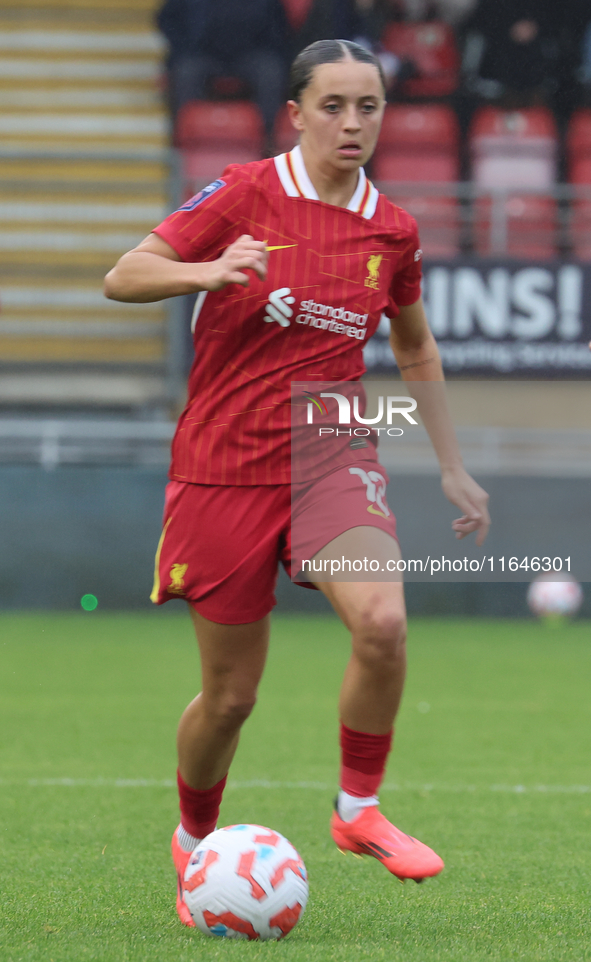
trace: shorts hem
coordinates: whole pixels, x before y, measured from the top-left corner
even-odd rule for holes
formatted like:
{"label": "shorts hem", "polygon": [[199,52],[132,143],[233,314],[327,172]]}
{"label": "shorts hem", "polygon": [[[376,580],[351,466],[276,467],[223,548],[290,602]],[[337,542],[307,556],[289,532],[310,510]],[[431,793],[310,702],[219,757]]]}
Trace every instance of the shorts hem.
{"label": "shorts hem", "polygon": [[207,602],[196,602],[190,599],[186,599],[192,608],[200,615],[208,620],[220,625],[236,625],[253,623],[261,620],[271,613],[276,603],[275,598],[268,604],[262,605],[257,609],[237,612],[235,611],[228,611],[225,606],[222,614],[219,610],[219,604],[215,603],[208,605]]}
{"label": "shorts hem", "polygon": [[270,614],[276,604],[275,598],[270,604],[262,605],[257,609],[237,612],[224,610],[223,617],[218,617],[218,605],[200,601],[195,601],[183,595],[164,595],[152,603],[160,607],[170,601],[185,601],[203,617],[215,623],[232,625],[237,624],[246,624],[258,621]]}

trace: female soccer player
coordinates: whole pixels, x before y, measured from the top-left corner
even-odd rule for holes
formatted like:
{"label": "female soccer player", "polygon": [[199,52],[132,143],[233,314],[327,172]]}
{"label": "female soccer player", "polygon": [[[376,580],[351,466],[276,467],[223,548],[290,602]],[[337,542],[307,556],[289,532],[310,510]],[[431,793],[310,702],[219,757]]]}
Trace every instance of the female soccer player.
{"label": "female soccer player", "polygon": [[[177,909],[183,924],[193,924],[182,898],[182,880],[192,849],[215,827],[228,770],[237,747],[240,728],[252,710],[266,658],[278,562],[291,570],[290,381],[358,381],[364,372],[362,346],[375,331],[383,311],[392,319],[391,343],[399,368],[410,381],[442,381],[442,367],[420,298],[421,255],[415,221],[378,192],[362,171],[377,142],[384,106],[384,82],[378,61],[363,48],[345,41],[319,41],[301,52],[292,66],[290,114],[301,143],[288,154],[229,169],[168,218],[135,249],[124,255],[106,278],[106,295],[117,300],[146,302],[198,292],[192,324],[196,354],[189,381],[189,399],[176,430],[152,600],[158,604],[181,596],[189,602],[202,662],[202,691],[183,712],[178,731],[178,776],[181,822],[173,836],[173,858],[179,880]],[[343,679],[340,704],[341,785],[330,829],[340,849],[376,856],[394,876],[419,880],[440,873],[444,863],[430,848],[395,828],[379,810],[377,792],[384,773],[405,674],[405,609],[401,583],[317,582],[352,635],[352,654]],[[304,558],[337,550],[352,529],[369,549],[391,559],[400,557],[392,514],[381,497],[382,510],[369,503],[368,471],[381,493],[386,483],[373,444],[361,451],[346,447],[338,468],[302,487],[297,499],[298,518],[310,519]],[[444,493],[464,513],[452,526],[458,538],[475,531],[479,545],[488,531],[487,495],[464,470],[455,436],[444,406],[427,404],[422,414],[440,460]]]}

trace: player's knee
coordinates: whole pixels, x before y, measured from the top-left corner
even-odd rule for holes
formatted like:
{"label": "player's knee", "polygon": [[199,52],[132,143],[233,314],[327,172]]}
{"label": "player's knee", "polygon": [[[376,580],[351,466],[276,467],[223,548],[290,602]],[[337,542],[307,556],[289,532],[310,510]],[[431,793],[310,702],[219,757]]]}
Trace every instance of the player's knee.
{"label": "player's knee", "polygon": [[379,670],[395,669],[405,656],[406,628],[406,620],[404,612],[397,607],[378,607],[363,613],[356,632],[355,647],[358,657],[369,667]]}
{"label": "player's knee", "polygon": [[251,694],[225,694],[216,700],[215,706],[213,708],[217,727],[223,730],[233,730],[237,729],[245,722],[252,712],[256,703],[256,693]]}

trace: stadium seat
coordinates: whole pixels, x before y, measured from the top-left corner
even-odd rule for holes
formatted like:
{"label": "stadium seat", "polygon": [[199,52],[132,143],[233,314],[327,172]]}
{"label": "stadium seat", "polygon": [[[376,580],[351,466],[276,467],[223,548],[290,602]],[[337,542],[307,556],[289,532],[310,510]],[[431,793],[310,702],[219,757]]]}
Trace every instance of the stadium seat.
{"label": "stadium seat", "polygon": [[591,158],[591,108],[585,108],[576,111],[573,115],[569,124],[566,141],[567,151],[568,157],[571,162],[583,158]]}
{"label": "stadium seat", "polygon": [[445,97],[455,92],[459,83],[459,57],[454,32],[448,24],[436,21],[423,23],[392,23],[387,26],[382,38],[383,47],[403,60],[413,62],[416,73],[401,84],[401,91],[405,96],[421,98]]}
{"label": "stadium seat", "polygon": [[441,105],[389,105],[385,111],[382,129],[374,157],[372,170],[375,177],[382,180],[432,182],[448,182],[457,180],[459,176],[459,132],[456,116],[449,107]]}
{"label": "stadium seat", "polygon": [[382,153],[374,159],[372,170],[374,177],[379,180],[386,180],[402,182],[455,182],[458,177],[458,164],[456,158],[436,153],[390,153]]}
{"label": "stadium seat", "polygon": [[182,170],[184,177],[192,183],[204,181],[211,181],[217,178],[229,164],[244,164],[259,160],[261,156],[260,151],[251,149],[247,147],[227,145],[218,147],[210,147],[206,146],[190,150],[183,150],[181,154],[182,158]]}
{"label": "stadium seat", "polygon": [[433,258],[444,257],[453,257],[459,253],[461,232],[460,208],[456,199],[452,197],[432,196],[418,196],[406,197],[400,196],[395,199],[396,203],[414,217],[418,223],[421,247],[425,256]]}
{"label": "stadium seat", "polygon": [[453,110],[449,106],[438,104],[389,104],[385,109],[378,145],[378,150],[383,147],[399,149],[410,148],[427,148],[457,152],[459,140],[459,130],[457,118]]}
{"label": "stadium seat", "polygon": [[586,157],[582,156],[574,158],[570,166],[570,175],[569,179],[571,184],[578,185],[591,185],[591,156]]}
{"label": "stadium seat", "polygon": [[573,255],[578,259],[584,261],[591,261],[591,200],[579,200],[574,203],[572,207],[570,225],[572,247]]}
{"label": "stadium seat", "polygon": [[263,125],[261,116],[256,106],[249,101],[220,102],[200,101],[189,101],[180,108],[175,127],[175,145],[182,149],[193,149],[199,147],[241,146],[256,152],[261,156],[263,141]]}
{"label": "stadium seat", "polygon": [[294,147],[298,140],[298,133],[291,124],[287,107],[285,106],[278,112],[274,126],[274,136],[275,146],[278,153],[288,152]]}
{"label": "stadium seat", "polygon": [[504,201],[506,225],[505,243],[502,250],[495,250],[492,202],[490,198],[479,198],[474,205],[474,229],[475,249],[479,254],[490,255],[505,253],[516,257],[530,259],[545,259],[557,256],[558,231],[557,226],[557,205],[553,198],[528,195],[512,195]]}
{"label": "stadium seat", "polygon": [[[591,109],[583,108],[574,113],[569,125],[566,141],[569,181],[575,187],[591,187]],[[572,202],[570,217],[570,229],[573,255],[581,260],[591,261],[591,193]]]}
{"label": "stadium seat", "polygon": [[382,129],[372,166],[373,176],[379,181],[417,183],[417,195],[397,195],[395,184],[385,188],[391,197],[418,220],[422,247],[427,257],[452,256],[458,253],[460,244],[460,212],[457,200],[453,197],[434,194],[422,195],[419,184],[453,183],[459,179],[459,133],[457,120],[453,111],[445,105],[391,105],[386,108]]}
{"label": "stadium seat", "polygon": [[516,111],[508,111],[492,107],[484,107],[477,112],[474,118],[469,137],[473,169],[473,178],[477,185],[484,188],[517,189],[526,187],[530,188],[549,189],[555,184],[558,143],[556,126],[551,112],[543,107],[530,108]]}

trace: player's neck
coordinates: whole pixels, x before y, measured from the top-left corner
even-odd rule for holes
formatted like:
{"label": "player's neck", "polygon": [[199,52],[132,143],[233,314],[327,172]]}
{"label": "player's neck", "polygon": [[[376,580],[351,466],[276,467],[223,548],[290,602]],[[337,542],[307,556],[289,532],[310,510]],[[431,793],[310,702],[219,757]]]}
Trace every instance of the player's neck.
{"label": "player's neck", "polygon": [[302,157],[308,176],[318,195],[319,200],[325,203],[346,208],[350,202],[357,187],[359,178],[359,170],[355,169],[343,171],[337,170],[333,167],[324,167],[314,160],[314,156],[301,145]]}

